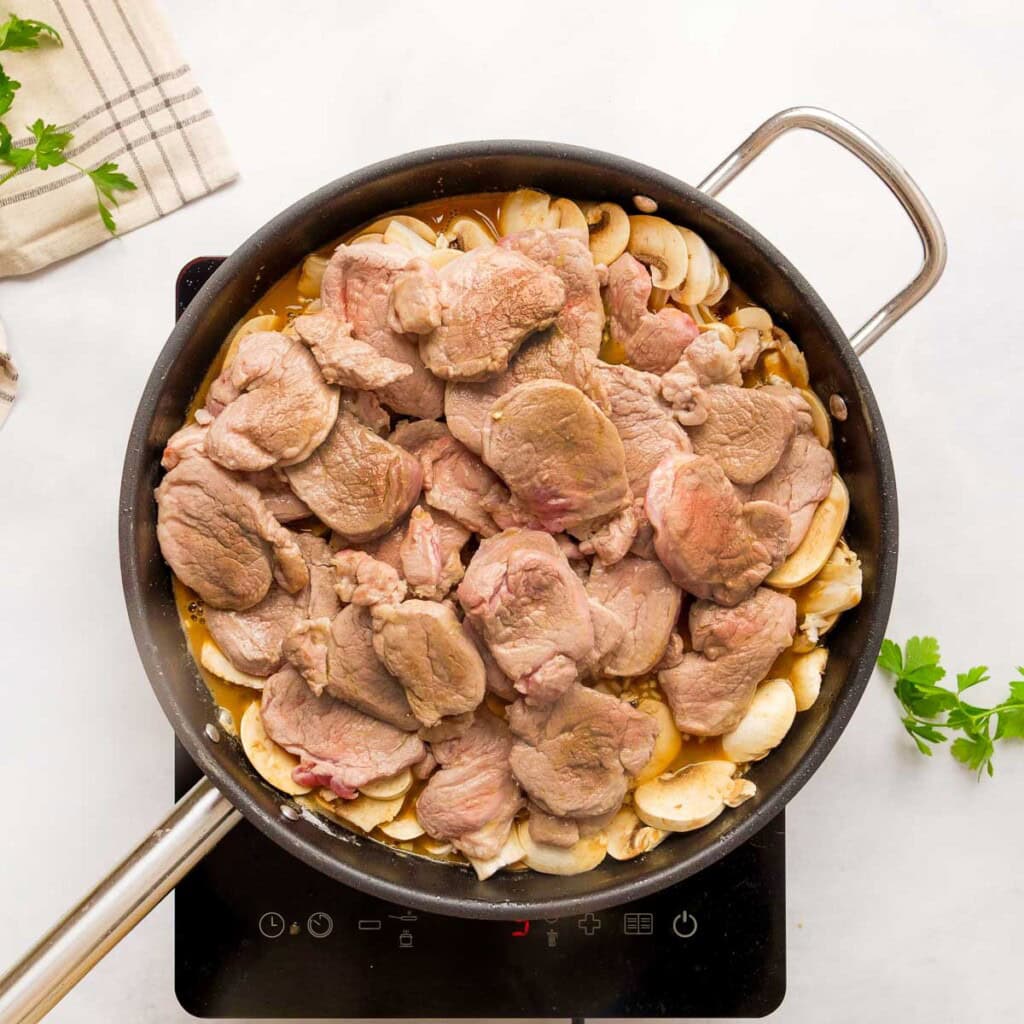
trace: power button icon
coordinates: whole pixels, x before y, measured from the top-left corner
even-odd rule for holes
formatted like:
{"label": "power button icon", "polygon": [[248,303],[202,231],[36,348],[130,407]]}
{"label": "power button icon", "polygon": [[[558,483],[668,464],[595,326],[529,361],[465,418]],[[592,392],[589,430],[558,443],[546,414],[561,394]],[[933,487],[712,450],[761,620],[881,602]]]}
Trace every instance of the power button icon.
{"label": "power button icon", "polygon": [[696,917],[684,910],[681,914],[676,915],[672,923],[672,929],[675,935],[680,938],[687,939],[692,937],[696,934],[698,927],[698,923]]}

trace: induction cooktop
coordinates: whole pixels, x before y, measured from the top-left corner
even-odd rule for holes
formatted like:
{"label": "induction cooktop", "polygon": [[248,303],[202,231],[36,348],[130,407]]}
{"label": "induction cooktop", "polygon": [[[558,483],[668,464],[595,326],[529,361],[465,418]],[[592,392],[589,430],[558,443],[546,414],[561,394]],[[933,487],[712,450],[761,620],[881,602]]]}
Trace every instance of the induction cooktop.
{"label": "induction cooktop", "polygon": [[[635,903],[581,916],[551,920],[477,921],[434,915],[390,904],[341,885],[292,857],[247,822],[242,822],[180,883],[175,893],[175,989],[182,1008],[201,1018],[422,1018],[753,1017],[767,1015],[779,1006],[785,993],[785,827],[782,813],[752,839],[694,877]],[[176,295],[178,316],[222,259],[202,258],[189,263],[179,276]],[[180,798],[200,776],[186,752],[175,744],[176,798]]]}

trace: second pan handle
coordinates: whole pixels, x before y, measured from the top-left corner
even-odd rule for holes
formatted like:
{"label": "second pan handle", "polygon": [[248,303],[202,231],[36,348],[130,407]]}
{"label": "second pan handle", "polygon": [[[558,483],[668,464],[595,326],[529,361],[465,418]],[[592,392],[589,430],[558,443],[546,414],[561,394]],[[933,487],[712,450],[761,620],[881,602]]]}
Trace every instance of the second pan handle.
{"label": "second pan handle", "polygon": [[762,124],[705,178],[698,187],[710,196],[716,196],[778,137],[794,129],[806,129],[815,131],[835,141],[857,157],[875,173],[898,199],[915,226],[923,248],[923,260],[917,275],[849,338],[854,350],[859,356],[921,300],[937,282],[945,267],[947,250],[944,232],[932,206],[905,169],[881,146],[857,127],[830,111],[813,107],[795,107],[777,113]]}

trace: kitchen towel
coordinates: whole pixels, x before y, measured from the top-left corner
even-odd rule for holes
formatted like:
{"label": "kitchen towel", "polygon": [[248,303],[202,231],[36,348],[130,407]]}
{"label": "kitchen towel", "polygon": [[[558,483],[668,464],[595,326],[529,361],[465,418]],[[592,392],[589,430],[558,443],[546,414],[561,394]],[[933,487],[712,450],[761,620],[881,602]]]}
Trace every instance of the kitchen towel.
{"label": "kitchen towel", "polygon": [[[202,90],[197,86],[154,0],[20,0],[17,14],[49,23],[63,36],[63,48],[44,41],[37,50],[0,53],[6,74],[23,84],[4,119],[19,145],[29,145],[32,136],[20,129],[40,118],[75,133],[65,152],[69,159],[89,170],[111,160],[137,184],[137,191],[117,193],[120,206],[113,209],[119,233],[139,227],[233,180],[238,174]],[[0,188],[0,277],[28,273],[110,238],[99,217],[92,182],[67,164],[40,170],[32,164]]]}

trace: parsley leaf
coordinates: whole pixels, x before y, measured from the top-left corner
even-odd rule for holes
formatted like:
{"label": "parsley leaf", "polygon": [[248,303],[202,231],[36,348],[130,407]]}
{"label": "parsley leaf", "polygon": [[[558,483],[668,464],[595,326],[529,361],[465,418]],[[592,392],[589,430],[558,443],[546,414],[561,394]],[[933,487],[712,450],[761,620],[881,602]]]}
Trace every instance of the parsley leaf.
{"label": "parsley leaf", "polygon": [[119,205],[114,193],[120,191],[136,191],[136,186],[126,175],[119,171],[116,163],[108,162],[93,170],[86,172],[97,192],[97,205],[102,220],[108,231],[112,234],[116,233],[116,224],[109,206],[105,204],[104,199],[115,206]]}
{"label": "parsley leaf", "polygon": [[11,174],[15,173],[31,163],[34,155],[34,150],[14,146],[11,134],[4,123],[0,122],[0,161],[14,168]]}
{"label": "parsley leaf", "polygon": [[0,25],[0,50],[22,51],[38,48],[41,42],[40,36],[60,46],[64,44],[58,31],[47,23],[31,19],[22,19],[13,14],[9,14],[8,20]]}
{"label": "parsley leaf", "polygon": [[[965,702],[961,696],[968,690],[989,680],[988,667],[976,666],[956,675],[956,691],[939,684],[946,674],[940,662],[939,644],[933,637],[911,637],[901,652],[899,645],[888,639],[884,640],[878,661],[879,667],[895,677],[894,691],[904,711],[902,724],[922,754],[932,756],[932,745],[946,742],[954,734],[960,734],[949,747],[954,759],[980,774],[986,772],[990,777],[994,774],[993,759],[995,742],[1004,739],[1024,739],[1024,667],[1018,667],[1019,678],[1010,682],[1008,699],[990,709]],[[997,724],[993,735],[991,727],[993,718]]]}
{"label": "parsley leaf", "polygon": [[9,77],[5,72],[2,66],[0,66],[0,116],[8,111],[14,102],[15,96],[15,92],[21,87],[21,83]]}

